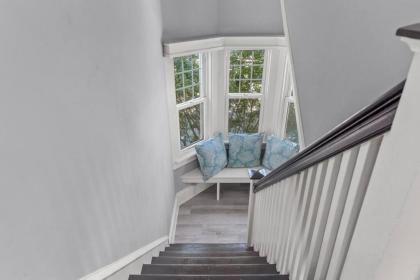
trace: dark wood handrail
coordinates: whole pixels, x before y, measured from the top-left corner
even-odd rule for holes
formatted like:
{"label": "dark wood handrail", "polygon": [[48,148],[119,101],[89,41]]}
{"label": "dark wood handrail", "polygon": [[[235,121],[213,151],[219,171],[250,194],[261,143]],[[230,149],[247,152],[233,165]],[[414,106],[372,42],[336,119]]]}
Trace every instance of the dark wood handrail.
{"label": "dark wood handrail", "polygon": [[407,26],[402,27],[397,30],[396,34],[397,36],[406,37],[414,39],[420,39],[420,23],[416,23],[418,24],[414,24]]}
{"label": "dark wood handrail", "polygon": [[404,86],[405,80],[394,87],[370,105],[364,108],[346,120],[309,146],[301,151],[289,160],[274,170],[264,178],[254,184],[254,192],[257,192],[278,182],[311,166],[327,159],[364,142],[374,137],[382,134],[390,130]]}

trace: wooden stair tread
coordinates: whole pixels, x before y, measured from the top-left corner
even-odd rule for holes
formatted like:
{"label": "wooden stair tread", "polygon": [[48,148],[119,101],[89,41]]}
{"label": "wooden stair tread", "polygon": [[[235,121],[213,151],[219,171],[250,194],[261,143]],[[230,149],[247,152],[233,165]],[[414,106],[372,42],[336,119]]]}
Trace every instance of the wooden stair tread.
{"label": "wooden stair tread", "polygon": [[231,280],[237,280],[241,279],[246,280],[289,280],[289,275],[279,275],[274,264],[269,264],[265,257],[260,257],[258,252],[253,251],[253,248],[244,243],[197,243],[193,244],[181,243],[176,244],[172,244],[159,253],[159,257],[153,257],[151,263],[143,265],[141,275],[130,275],[129,280],[166,280],[170,279],[177,280],[181,279],[190,280],[218,280],[222,279]]}
{"label": "wooden stair tread", "polygon": [[230,256],[226,257],[152,257],[152,264],[224,264],[250,264],[267,263],[266,258],[257,256],[241,256],[233,257]]}
{"label": "wooden stair tread", "polygon": [[175,244],[170,244],[169,248],[170,247],[185,248],[200,248],[204,247],[209,248],[216,248],[214,247],[221,248],[241,248],[245,249],[250,248],[246,243],[173,243]]}
{"label": "wooden stair tread", "polygon": [[203,252],[224,251],[251,251],[255,250],[251,247],[249,247],[245,244],[174,244],[170,246],[165,248],[165,251],[186,251]]}
{"label": "wooden stair tread", "polygon": [[170,279],[179,280],[183,279],[188,280],[218,280],[222,279],[231,280],[289,280],[289,277],[287,275],[269,274],[261,274],[259,275],[130,275],[129,280],[166,280]]}
{"label": "wooden stair tread", "polygon": [[259,256],[258,252],[252,251],[238,251],[234,252],[230,251],[214,251],[208,252],[199,251],[201,252],[191,251],[162,251],[164,252],[160,252],[160,256],[165,256],[196,257],[216,257],[237,256]]}
{"label": "wooden stair tread", "polygon": [[145,264],[142,268],[142,274],[187,274],[200,275],[225,274],[229,275],[234,274],[275,274],[277,273],[275,265],[267,264],[200,264]]}

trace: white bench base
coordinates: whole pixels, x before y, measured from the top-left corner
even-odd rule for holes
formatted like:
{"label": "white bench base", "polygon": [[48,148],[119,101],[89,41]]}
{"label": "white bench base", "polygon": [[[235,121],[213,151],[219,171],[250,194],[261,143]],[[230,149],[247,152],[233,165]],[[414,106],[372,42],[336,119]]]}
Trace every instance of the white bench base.
{"label": "white bench base", "polygon": [[[197,168],[181,176],[182,182],[186,184],[215,183],[217,184],[217,200],[221,199],[220,198],[220,183],[246,183],[250,184],[251,182],[248,173],[248,168],[225,168],[220,172],[206,181],[203,180],[203,176],[199,168]],[[260,167],[255,167],[256,170]]]}

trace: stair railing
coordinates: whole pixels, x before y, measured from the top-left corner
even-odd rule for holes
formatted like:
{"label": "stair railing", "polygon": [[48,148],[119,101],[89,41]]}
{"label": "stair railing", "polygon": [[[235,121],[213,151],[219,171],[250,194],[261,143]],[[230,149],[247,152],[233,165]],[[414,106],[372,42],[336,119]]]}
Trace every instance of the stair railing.
{"label": "stair railing", "polygon": [[401,82],[383,96],[348,119],[255,184],[250,197],[250,206],[248,242],[272,263],[276,263],[277,269],[281,274],[289,274],[291,279],[339,279],[358,217],[382,141],[388,136],[388,132],[391,128],[405,82]]}

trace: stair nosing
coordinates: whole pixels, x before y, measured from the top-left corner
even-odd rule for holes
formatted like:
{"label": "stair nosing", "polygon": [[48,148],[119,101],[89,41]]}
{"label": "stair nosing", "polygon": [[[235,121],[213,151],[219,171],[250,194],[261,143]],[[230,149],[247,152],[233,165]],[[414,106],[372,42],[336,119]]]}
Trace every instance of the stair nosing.
{"label": "stair nosing", "polygon": [[[247,245],[247,243],[170,243],[172,244],[168,244],[171,245]],[[252,247],[251,245],[250,247]]]}
{"label": "stair nosing", "polygon": [[259,263],[255,264],[145,264],[142,266],[152,266],[181,266],[185,267],[186,266],[275,266],[275,264],[263,263]]}
{"label": "stair nosing", "polygon": [[[286,276],[289,274],[278,274],[280,273],[270,274],[265,273],[263,274],[139,274],[138,275],[155,276],[159,277],[163,276],[167,276],[192,277],[203,277],[210,276],[214,277],[214,276],[218,277],[229,276],[255,276]],[[137,275],[137,274],[131,274],[133,275]]]}
{"label": "stair nosing", "polygon": [[220,256],[222,257],[214,256],[208,256],[210,257],[203,256],[191,257],[173,256],[160,256],[158,257],[152,257],[155,258],[177,258],[182,259],[189,258],[193,259],[202,258],[212,258],[217,259],[224,258],[228,259],[233,258],[263,258],[265,259],[267,257],[257,256]]}

